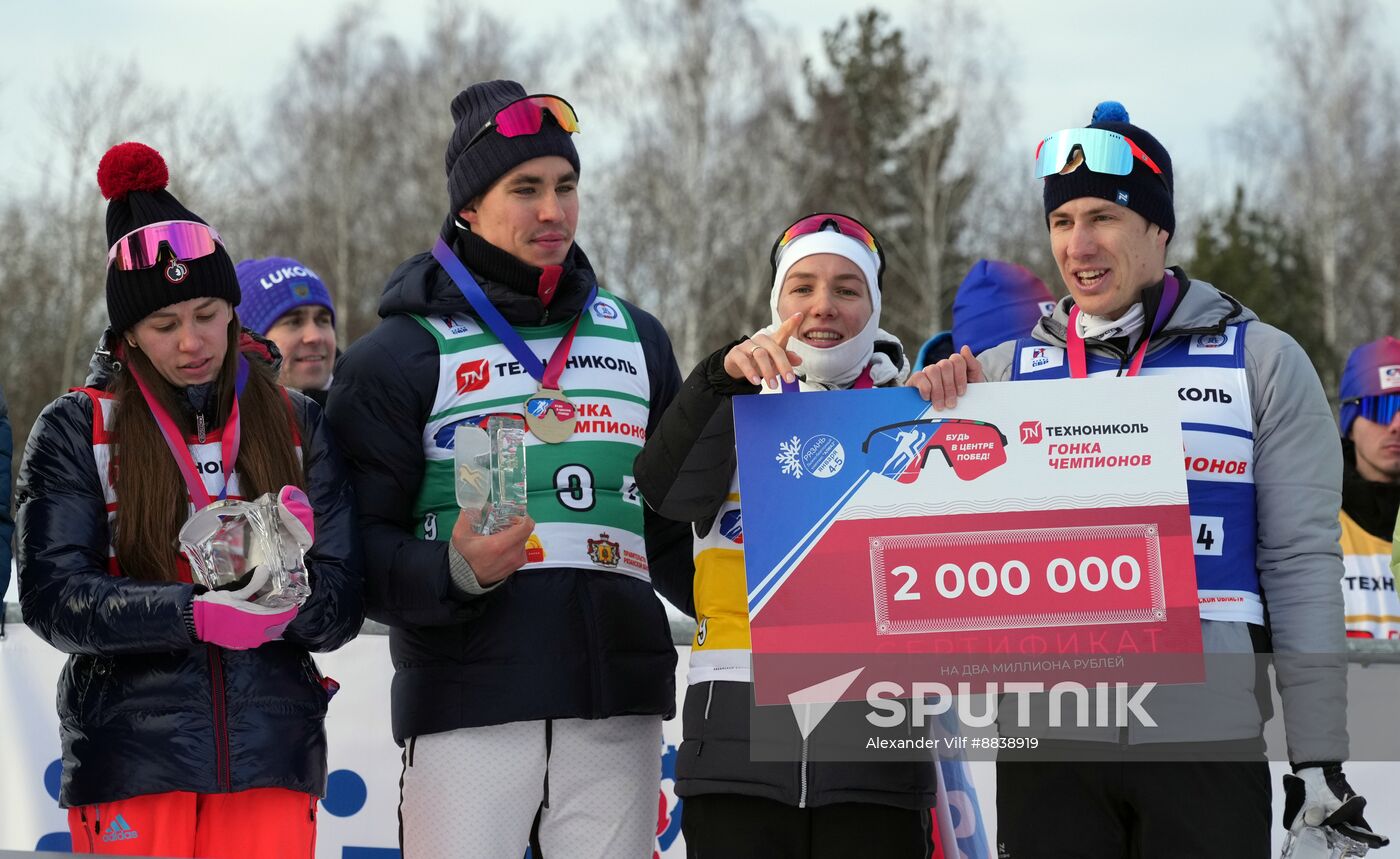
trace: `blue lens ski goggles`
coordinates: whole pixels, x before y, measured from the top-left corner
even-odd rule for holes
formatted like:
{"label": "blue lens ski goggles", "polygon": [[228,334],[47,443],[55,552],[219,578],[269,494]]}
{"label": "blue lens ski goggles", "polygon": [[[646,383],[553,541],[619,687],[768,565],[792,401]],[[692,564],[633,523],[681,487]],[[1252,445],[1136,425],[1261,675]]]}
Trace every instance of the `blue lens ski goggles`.
{"label": "blue lens ski goggles", "polygon": [[1062,172],[1073,163],[1077,169],[1078,164],[1073,161],[1076,152],[1082,153],[1083,163],[1093,172],[1112,175],[1127,175],[1131,173],[1135,158],[1160,177],[1163,170],[1131,140],[1116,132],[1094,128],[1073,128],[1059,131],[1044,138],[1037,147],[1035,158],[1036,178],[1042,178]]}
{"label": "blue lens ski goggles", "polygon": [[1363,417],[1370,421],[1387,426],[1400,410],[1400,394],[1387,394],[1383,395],[1353,397],[1342,401],[1342,406],[1353,405],[1357,407],[1359,416]]}

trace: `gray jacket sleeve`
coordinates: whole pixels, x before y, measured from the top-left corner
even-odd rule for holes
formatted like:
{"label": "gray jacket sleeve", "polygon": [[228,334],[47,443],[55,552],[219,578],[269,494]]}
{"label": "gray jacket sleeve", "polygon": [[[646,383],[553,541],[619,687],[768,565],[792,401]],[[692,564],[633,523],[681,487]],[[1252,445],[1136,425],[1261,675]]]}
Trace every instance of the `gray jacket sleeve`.
{"label": "gray jacket sleeve", "polygon": [[1277,682],[1282,699],[1289,756],[1294,763],[1346,760],[1349,752],[1346,725],[1346,670],[1339,518],[1342,457],[1338,434],[1324,390],[1304,351],[1290,336],[1266,323],[1252,322],[1246,332],[1246,363],[1255,428],[1254,472],[1257,513],[1257,565],[1275,659]]}
{"label": "gray jacket sleeve", "polygon": [[979,364],[987,381],[1008,381],[1011,377],[1012,364],[1015,355],[1016,341],[1008,341],[979,353],[976,357]]}

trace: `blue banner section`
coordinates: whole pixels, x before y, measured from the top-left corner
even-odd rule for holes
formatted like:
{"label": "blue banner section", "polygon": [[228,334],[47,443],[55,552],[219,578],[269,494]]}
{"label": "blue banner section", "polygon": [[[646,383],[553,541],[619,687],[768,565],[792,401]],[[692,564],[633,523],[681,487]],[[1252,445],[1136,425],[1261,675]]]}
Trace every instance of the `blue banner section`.
{"label": "blue banner section", "polygon": [[937,716],[933,731],[940,740],[938,751],[938,805],[935,810],[943,853],[948,859],[993,859],[988,827],[982,815],[972,772],[967,758],[965,741],[955,709],[950,709]]}
{"label": "blue banner section", "polygon": [[912,387],[735,397],[734,408],[740,489],[743,498],[747,581],[751,610],[761,602],[803,552],[827,528],[842,505],[872,473],[899,472],[911,461],[921,461],[930,428],[916,425],[901,432],[901,424],[918,421],[930,407]]}

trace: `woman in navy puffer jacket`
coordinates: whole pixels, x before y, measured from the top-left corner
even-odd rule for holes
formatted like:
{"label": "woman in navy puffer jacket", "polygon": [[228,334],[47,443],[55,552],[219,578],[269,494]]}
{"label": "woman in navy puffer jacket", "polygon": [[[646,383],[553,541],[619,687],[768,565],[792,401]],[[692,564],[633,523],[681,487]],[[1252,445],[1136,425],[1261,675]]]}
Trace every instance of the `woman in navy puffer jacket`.
{"label": "woman in navy puffer jacket", "polygon": [[[76,852],[177,856],[309,856],[314,849],[316,798],[324,793],[326,774],[325,712],[336,684],[321,676],[309,652],[334,650],[356,635],[364,615],[349,486],[317,406],[275,384],[275,351],[242,331],[234,310],[240,296],[233,265],[218,235],[165,190],[166,168],[158,153],[137,143],[111,149],[98,170],[109,204],[107,299],[111,327],[99,346],[86,387],[64,395],[44,409],[28,440],[17,489],[20,599],[26,623],[53,646],[71,655],[59,679],[58,699],[63,757],[62,793]],[[312,593],[299,608],[273,610],[193,584],[176,537],[188,515],[215,497],[250,498],[272,491],[313,538],[305,557]]]}

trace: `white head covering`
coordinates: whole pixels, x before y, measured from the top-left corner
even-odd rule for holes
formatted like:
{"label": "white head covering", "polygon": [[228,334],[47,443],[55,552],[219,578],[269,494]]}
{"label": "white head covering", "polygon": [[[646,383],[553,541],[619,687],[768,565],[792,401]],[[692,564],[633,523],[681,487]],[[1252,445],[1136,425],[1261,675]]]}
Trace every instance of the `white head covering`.
{"label": "white head covering", "polygon": [[789,340],[786,348],[800,356],[803,362],[792,369],[810,383],[833,387],[849,387],[867,366],[872,366],[872,378],[877,385],[895,376],[898,370],[886,356],[873,350],[876,340],[896,340],[893,336],[880,331],[881,296],[879,284],[879,260],[876,254],[862,242],[830,229],[802,235],[793,240],[780,252],[770,297],[772,324],[764,330],[771,335],[784,322],[777,309],[784,278],[793,265],[803,258],[818,254],[835,254],[853,262],[865,278],[872,306],[871,316],[862,330],[838,345],[827,348],[812,347],[795,337]]}

